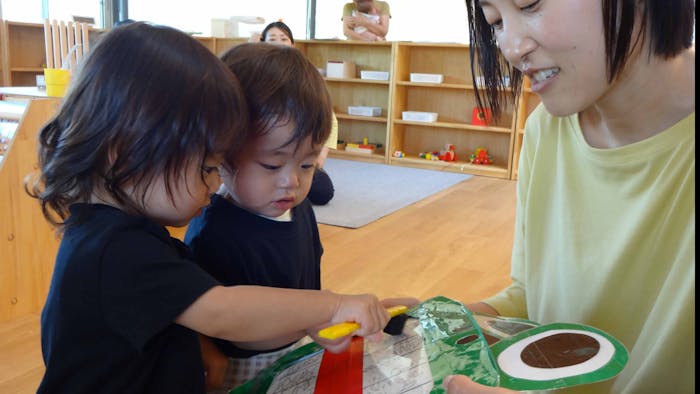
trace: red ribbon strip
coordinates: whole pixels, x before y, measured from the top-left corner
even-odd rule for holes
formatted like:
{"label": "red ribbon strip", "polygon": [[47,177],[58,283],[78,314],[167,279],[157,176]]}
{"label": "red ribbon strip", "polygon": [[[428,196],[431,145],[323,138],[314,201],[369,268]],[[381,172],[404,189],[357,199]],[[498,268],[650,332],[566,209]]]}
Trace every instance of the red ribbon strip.
{"label": "red ribbon strip", "polygon": [[338,354],[334,354],[328,351],[324,352],[319,370],[314,393],[317,394],[361,394],[363,381],[363,367],[364,345],[363,338],[354,336],[348,349],[343,352]]}

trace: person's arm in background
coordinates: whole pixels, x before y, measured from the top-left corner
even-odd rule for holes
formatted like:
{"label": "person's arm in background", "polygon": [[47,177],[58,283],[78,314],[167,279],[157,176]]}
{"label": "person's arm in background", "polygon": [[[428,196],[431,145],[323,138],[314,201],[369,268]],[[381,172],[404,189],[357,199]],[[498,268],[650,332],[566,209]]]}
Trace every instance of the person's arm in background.
{"label": "person's arm in background", "polygon": [[363,21],[359,18],[366,19],[360,16],[354,16],[355,6],[353,3],[348,3],[344,5],[341,21],[343,25],[343,33],[348,40],[369,41],[376,41],[380,38],[366,29],[363,33],[359,33],[354,30]]}
{"label": "person's arm in background", "polygon": [[357,17],[355,21],[356,25],[365,27],[368,31],[372,33],[378,37],[382,40],[385,40],[388,33],[390,16],[387,14],[380,14],[378,23],[374,23],[369,19],[361,15]]}
{"label": "person's arm in background", "polygon": [[317,160],[317,168],[323,168],[330,149],[337,149],[338,131],[338,122],[335,113],[332,113],[332,124],[331,131],[327,140],[324,145],[320,154]]}
{"label": "person's arm in background", "polygon": [[363,34],[355,32],[354,29],[358,24],[357,20],[362,17],[344,16],[342,20],[343,26],[343,32],[347,39],[352,40],[366,41],[368,40]]}

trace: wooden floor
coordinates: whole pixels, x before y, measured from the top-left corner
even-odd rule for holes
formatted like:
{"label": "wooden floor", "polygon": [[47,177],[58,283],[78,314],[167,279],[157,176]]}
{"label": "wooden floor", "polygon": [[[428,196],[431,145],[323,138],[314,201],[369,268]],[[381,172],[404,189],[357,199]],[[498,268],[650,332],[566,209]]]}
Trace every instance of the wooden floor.
{"label": "wooden floor", "polygon": [[[508,277],[515,208],[515,182],[477,176],[358,229],[350,229],[323,225],[319,225],[324,248],[322,282],[325,288],[339,292],[354,293],[372,292],[381,297],[412,296],[421,299],[441,295],[465,302],[475,301],[492,294],[509,283]],[[40,347],[39,313],[8,323],[0,324],[0,393],[16,394],[35,393],[44,370]]]}

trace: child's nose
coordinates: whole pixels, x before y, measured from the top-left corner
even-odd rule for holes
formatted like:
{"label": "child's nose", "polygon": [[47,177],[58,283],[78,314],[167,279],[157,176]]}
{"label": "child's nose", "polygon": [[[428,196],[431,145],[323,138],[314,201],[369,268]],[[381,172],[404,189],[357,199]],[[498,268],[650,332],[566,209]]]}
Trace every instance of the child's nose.
{"label": "child's nose", "polygon": [[293,170],[289,170],[284,172],[281,178],[280,183],[281,187],[286,188],[294,188],[298,187],[300,183],[299,180],[301,175],[297,171]]}

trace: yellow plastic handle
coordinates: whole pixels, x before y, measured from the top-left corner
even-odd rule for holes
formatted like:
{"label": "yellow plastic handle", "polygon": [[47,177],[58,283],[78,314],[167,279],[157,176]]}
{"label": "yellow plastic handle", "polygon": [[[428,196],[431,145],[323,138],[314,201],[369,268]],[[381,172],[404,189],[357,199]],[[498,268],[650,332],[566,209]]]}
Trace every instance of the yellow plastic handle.
{"label": "yellow plastic handle", "polygon": [[[360,328],[359,323],[349,322],[344,323],[340,323],[327,327],[323,329],[318,332],[319,337],[332,340],[340,338],[349,335]],[[395,306],[387,309],[391,317],[393,317],[407,312],[408,308],[405,306]]]}

